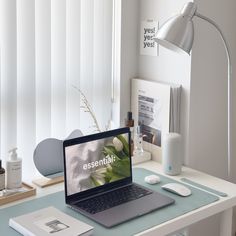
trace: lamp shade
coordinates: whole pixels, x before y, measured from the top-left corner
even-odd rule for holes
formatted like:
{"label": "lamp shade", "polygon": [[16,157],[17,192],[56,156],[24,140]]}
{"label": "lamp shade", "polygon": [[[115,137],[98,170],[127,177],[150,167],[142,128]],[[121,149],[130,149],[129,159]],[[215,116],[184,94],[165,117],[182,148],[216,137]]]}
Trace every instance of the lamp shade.
{"label": "lamp shade", "polygon": [[161,45],[171,50],[179,52],[183,52],[183,51],[189,54],[192,48],[193,41],[194,37],[194,28],[192,18],[194,15],[196,10],[196,6],[195,4],[190,2],[186,4],[179,15],[173,17],[166,21],[158,31],[156,36],[154,40]]}
{"label": "lamp shade", "polygon": [[161,45],[169,49],[174,51],[179,52],[183,51],[189,54],[192,48],[193,41],[194,35],[194,29],[192,20],[186,19],[188,17],[184,17],[180,15],[170,19],[161,27],[157,33],[156,37],[154,40]]}

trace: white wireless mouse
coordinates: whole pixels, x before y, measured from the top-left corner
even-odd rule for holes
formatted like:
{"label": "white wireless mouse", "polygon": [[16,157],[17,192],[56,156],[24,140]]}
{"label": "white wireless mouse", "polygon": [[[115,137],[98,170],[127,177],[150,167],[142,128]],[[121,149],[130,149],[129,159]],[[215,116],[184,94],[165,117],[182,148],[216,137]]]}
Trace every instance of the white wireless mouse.
{"label": "white wireless mouse", "polygon": [[160,182],[160,177],[156,175],[148,175],[150,176],[146,176],[144,180],[146,183],[151,184],[156,184]]}
{"label": "white wireless mouse", "polygon": [[176,194],[180,196],[186,197],[187,196],[191,195],[191,190],[185,186],[181,184],[177,183],[169,183],[162,186],[163,189]]}

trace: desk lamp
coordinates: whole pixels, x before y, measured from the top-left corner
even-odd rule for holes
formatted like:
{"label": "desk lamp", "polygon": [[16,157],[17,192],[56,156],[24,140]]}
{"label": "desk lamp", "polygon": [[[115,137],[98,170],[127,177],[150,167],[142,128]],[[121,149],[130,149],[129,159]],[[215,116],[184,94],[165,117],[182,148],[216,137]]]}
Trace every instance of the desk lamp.
{"label": "desk lamp", "polygon": [[227,57],[228,67],[228,121],[227,125],[228,135],[228,144],[227,148],[228,148],[227,158],[228,162],[227,168],[228,180],[231,176],[231,172],[230,168],[231,164],[231,108],[231,79],[232,71],[231,60],[230,56],[229,47],[223,34],[223,33],[217,24],[212,20],[204,16],[197,12],[197,7],[195,3],[191,2],[185,4],[180,14],[173,17],[166,21],[159,30],[154,40],[161,45],[173,51],[180,52],[185,52],[189,54],[192,48],[193,41],[194,37],[194,26],[192,20],[194,16],[198,17],[208,22],[214,26],[218,31],[223,42]]}

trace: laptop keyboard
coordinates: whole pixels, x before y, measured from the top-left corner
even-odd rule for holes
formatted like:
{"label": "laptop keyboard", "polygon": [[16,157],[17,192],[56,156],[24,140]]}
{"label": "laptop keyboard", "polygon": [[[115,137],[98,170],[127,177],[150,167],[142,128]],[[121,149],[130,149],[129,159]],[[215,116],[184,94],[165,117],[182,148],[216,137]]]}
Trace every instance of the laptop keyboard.
{"label": "laptop keyboard", "polygon": [[76,206],[92,214],[94,214],[105,210],[119,205],[128,202],[145,196],[152,193],[152,191],[147,190],[136,185],[130,185],[101,195],[88,199],[84,201],[77,203]]}

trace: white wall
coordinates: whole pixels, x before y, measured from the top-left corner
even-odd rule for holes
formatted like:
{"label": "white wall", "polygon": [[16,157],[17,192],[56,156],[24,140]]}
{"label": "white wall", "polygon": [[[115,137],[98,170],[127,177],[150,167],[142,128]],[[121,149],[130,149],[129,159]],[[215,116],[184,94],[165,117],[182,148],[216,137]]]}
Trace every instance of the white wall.
{"label": "white wall", "polygon": [[[226,177],[227,145],[227,68],[225,52],[221,41],[216,31],[208,24],[198,19],[195,19],[196,31],[196,38],[193,50],[192,59],[192,73],[191,96],[191,107],[190,128],[191,132],[195,134],[190,141],[190,146],[192,153],[189,164],[215,175],[222,177]],[[234,15],[236,8],[236,2],[232,0],[223,1],[210,1],[206,2],[201,0],[196,0],[200,12],[208,16],[216,21],[222,29],[230,46],[234,66],[235,62],[236,47],[235,43],[236,37],[236,32],[233,25],[236,19]],[[218,164],[213,167],[212,164],[216,159]],[[235,121],[234,124],[233,132],[235,137]],[[201,96],[200,98],[197,91],[201,91]],[[199,124],[196,131],[196,122],[200,123]],[[205,60],[200,60],[203,54]],[[235,148],[232,156],[235,157]],[[209,160],[207,165],[204,160]],[[234,92],[235,90],[235,79],[234,81]],[[214,2],[214,8],[211,7]],[[234,115],[235,113],[235,105],[234,108]],[[232,74],[234,78],[235,73]],[[233,100],[235,102],[235,95]]]}
{"label": "white wall", "polygon": [[[219,36],[215,29],[210,25],[200,19],[194,18],[195,28],[195,40],[192,52],[191,94],[190,109],[190,124],[189,128],[190,136],[190,158],[187,160],[189,165],[206,172],[223,178],[227,178],[227,65],[226,56],[223,45]],[[212,19],[219,25],[226,37],[231,51],[233,68],[233,91],[236,91],[235,71],[236,57],[236,31],[235,27],[236,15],[236,0],[210,0],[206,1],[202,0],[194,0],[198,6],[198,11]],[[232,129],[233,135],[233,144],[236,140],[236,108],[235,103],[236,99],[235,92],[233,92],[233,125]],[[233,177],[234,183],[236,180],[236,160],[235,162],[236,151],[234,144],[232,156],[234,160],[232,167]]]}
{"label": "white wall", "polygon": [[[164,48],[159,46],[159,56],[155,57],[147,56],[139,56],[139,77],[158,81],[170,83],[181,84],[183,88],[181,98],[181,117],[180,132],[183,136],[185,148],[185,157],[187,157],[188,149],[187,151],[188,143],[188,131],[189,109],[190,78],[190,74],[191,58],[187,54],[180,55]],[[140,21],[144,20],[151,19],[159,21],[160,26],[171,16],[179,13],[182,7],[187,1],[185,0],[174,1],[170,0],[141,0],[140,11]]]}
{"label": "white wall", "polygon": [[[195,28],[195,40],[192,52],[191,77],[190,121],[189,126],[189,157],[187,160],[187,164],[195,168],[200,170],[222,178],[227,178],[227,65],[226,56],[223,45],[219,36],[215,29],[210,25],[200,19],[194,18]],[[236,17],[236,0],[227,0],[223,1],[219,0],[194,0],[198,7],[198,12],[210,18],[216,22],[222,30],[225,36],[230,48],[232,58],[233,72],[233,97],[232,101],[233,117],[233,126],[231,130],[232,134],[232,159],[231,172],[233,173],[231,180],[236,182],[236,148],[234,144],[236,143],[236,85],[235,77],[236,63],[236,31],[235,27]],[[205,222],[205,224],[197,224],[192,227],[190,231],[191,235],[200,235],[193,233],[197,231],[203,236],[199,229],[207,235],[217,235],[217,231],[216,227],[210,225],[218,225],[217,216]],[[234,217],[233,222],[236,222]]]}

